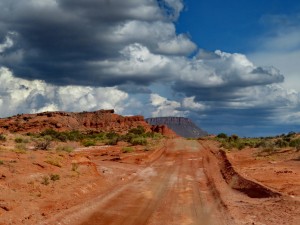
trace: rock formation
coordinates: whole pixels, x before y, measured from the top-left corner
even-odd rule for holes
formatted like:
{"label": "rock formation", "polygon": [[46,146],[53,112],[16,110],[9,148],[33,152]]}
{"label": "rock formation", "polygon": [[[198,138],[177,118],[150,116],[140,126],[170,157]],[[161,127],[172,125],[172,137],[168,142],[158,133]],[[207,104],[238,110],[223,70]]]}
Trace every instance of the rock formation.
{"label": "rock formation", "polygon": [[195,125],[190,119],[182,117],[158,117],[156,118],[147,118],[146,120],[149,124],[154,125],[165,125],[174,131],[177,135],[188,138],[196,138],[204,136],[208,134],[208,133],[204,131]]}
{"label": "rock formation", "polygon": [[152,125],[151,130],[153,131],[151,132],[158,133],[159,133],[167,137],[174,138],[174,137],[178,137],[178,135],[172,130],[167,126],[165,125]]}
{"label": "rock formation", "polygon": [[36,114],[19,114],[15,116],[0,119],[0,131],[4,131],[26,133],[28,132],[33,133],[40,132],[46,129],[53,129],[59,131],[64,131],[77,130],[85,132],[91,131],[100,132],[106,132],[113,131],[119,133],[126,133],[130,129],[139,125],[144,127],[146,131],[151,131],[151,126],[147,123],[145,121],[143,116],[122,116],[114,113],[114,110],[99,110],[94,112],[81,112],[77,113],[71,112],[44,112]]}

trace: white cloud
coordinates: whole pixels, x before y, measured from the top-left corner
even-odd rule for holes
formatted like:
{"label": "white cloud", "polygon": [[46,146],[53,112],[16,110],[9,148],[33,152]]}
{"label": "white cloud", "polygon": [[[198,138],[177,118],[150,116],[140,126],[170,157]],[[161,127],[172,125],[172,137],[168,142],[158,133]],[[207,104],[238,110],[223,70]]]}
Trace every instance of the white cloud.
{"label": "white cloud", "polygon": [[300,91],[299,81],[300,71],[300,65],[299,61],[300,55],[300,14],[296,15],[271,15],[263,17],[263,21],[266,27],[266,34],[262,37],[256,40],[256,47],[247,55],[253,62],[259,65],[276,65],[285,76],[284,87],[288,89],[294,89]]}
{"label": "white cloud", "polygon": [[181,106],[182,105],[178,102],[170,100],[161,96],[157,94],[151,94],[150,97],[151,104],[155,107],[155,111],[152,112],[152,116],[154,117],[169,116],[183,116],[187,113],[179,110],[179,109]]}
{"label": "white cloud", "polygon": [[158,47],[156,51],[162,53],[162,54],[177,55],[187,55],[194,51],[197,48],[195,44],[188,38],[184,35],[181,34],[177,36],[172,38],[173,39],[165,40],[163,41],[158,43]]}
{"label": "white cloud", "polygon": [[236,94],[240,97],[232,101],[227,101],[226,106],[233,108],[245,109],[250,108],[248,109],[259,108],[268,108],[272,110],[281,109],[283,108],[288,109],[294,109],[300,107],[300,93],[296,91],[284,89],[281,85],[274,84],[270,84],[272,85],[260,86],[248,87],[236,90]]}
{"label": "white cloud", "polygon": [[105,109],[113,108],[120,114],[124,109],[125,100],[128,98],[128,94],[113,87],[100,88],[77,86],[59,86],[51,85],[39,80],[30,81],[14,77],[12,73],[7,68],[1,67],[0,70],[0,106],[1,110],[0,115],[2,117],[20,113],[34,113],[44,111],[55,111],[59,110],[68,111],[79,111]]}
{"label": "white cloud", "polygon": [[12,37],[13,36],[17,34],[13,32],[9,32],[7,36],[6,35],[4,43],[1,44],[0,42],[0,53],[2,53],[7,49],[11,48],[14,44]]}
{"label": "white cloud", "polygon": [[196,49],[196,45],[186,36],[182,34],[176,35],[175,25],[172,23],[164,21],[145,21],[131,20],[115,26],[116,27],[109,28],[112,30],[106,34],[105,38],[110,42],[119,44],[122,43],[125,45],[129,43],[139,43],[146,46],[153,52],[162,54],[183,55],[187,55],[191,53]]}
{"label": "white cloud", "polygon": [[299,61],[300,55],[300,50],[296,50],[288,52],[282,52],[264,51],[256,50],[258,51],[252,53],[248,55],[250,59],[254,62],[259,65],[276,65],[285,76],[285,81],[283,84],[284,87],[288,89],[294,89],[298,91],[300,91],[299,81],[300,73],[300,65]]}
{"label": "white cloud", "polygon": [[195,96],[191,96],[193,97],[187,97],[182,100],[182,107],[185,107],[183,108],[188,109],[192,111],[202,111],[206,109],[207,109],[207,105],[206,107],[205,105],[198,102],[195,102]]}
{"label": "white cloud", "polygon": [[150,98],[151,104],[154,108],[152,115],[153,117],[168,116],[188,116],[191,110],[192,111],[199,113],[199,112],[203,111],[208,108],[208,107],[201,103],[197,102],[195,102],[195,96],[183,98],[179,101],[171,100],[168,99],[159,95],[160,94],[154,94],[154,93],[150,95]]}

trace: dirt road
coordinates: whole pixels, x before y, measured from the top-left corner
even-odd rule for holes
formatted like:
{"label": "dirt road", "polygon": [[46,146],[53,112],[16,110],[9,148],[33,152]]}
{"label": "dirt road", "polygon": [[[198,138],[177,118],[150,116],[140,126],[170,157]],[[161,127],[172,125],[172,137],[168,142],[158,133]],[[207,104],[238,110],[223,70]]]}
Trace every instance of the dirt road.
{"label": "dirt road", "polygon": [[102,225],[140,225],[144,224],[155,225],[165,224],[182,225],[231,224],[225,213],[223,214],[218,205],[217,201],[209,201],[210,196],[209,189],[206,184],[205,176],[203,170],[201,153],[202,147],[197,141],[190,141],[183,139],[176,139],[170,143],[164,155],[151,165],[138,171],[132,181],[121,187],[117,187],[104,196],[100,197],[91,205],[79,212],[75,212],[61,219],[58,224]]}
{"label": "dirt road", "polygon": [[[135,167],[131,167],[132,172],[120,176],[121,181],[113,183],[110,189],[85,202],[53,216],[50,220],[45,221],[42,225],[50,225],[54,224],[63,225],[160,225],[232,225],[238,224],[247,225],[263,225],[279,224],[298,225],[300,220],[300,202],[296,196],[290,196],[272,189],[246,175],[247,179],[236,172],[226,157],[225,153],[221,154],[215,142],[207,140],[197,141],[178,138],[168,140],[164,151],[155,151],[155,160],[148,164],[135,164]],[[110,169],[117,168],[118,174],[133,165],[130,158],[136,159],[137,155],[133,154],[118,162],[110,162]],[[99,161],[98,168],[103,166],[104,161]]]}

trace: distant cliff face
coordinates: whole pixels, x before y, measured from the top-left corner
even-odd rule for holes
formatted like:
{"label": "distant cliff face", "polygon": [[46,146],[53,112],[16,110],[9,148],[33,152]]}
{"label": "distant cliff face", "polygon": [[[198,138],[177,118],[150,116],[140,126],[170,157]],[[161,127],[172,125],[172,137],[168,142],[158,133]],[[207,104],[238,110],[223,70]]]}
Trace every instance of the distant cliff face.
{"label": "distant cliff face", "polygon": [[145,119],[149,124],[154,125],[166,125],[171,129],[177,134],[180,136],[188,138],[195,138],[204,136],[208,134],[206,131],[204,131],[195,125],[190,119],[182,117],[158,117],[154,118],[149,118]]}

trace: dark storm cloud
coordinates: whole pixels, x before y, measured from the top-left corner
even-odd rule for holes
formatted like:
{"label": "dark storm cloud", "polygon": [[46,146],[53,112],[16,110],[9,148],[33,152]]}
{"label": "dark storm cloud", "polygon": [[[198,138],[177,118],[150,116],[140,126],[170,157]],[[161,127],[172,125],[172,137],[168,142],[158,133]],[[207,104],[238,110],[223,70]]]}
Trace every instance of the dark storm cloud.
{"label": "dark storm cloud", "polygon": [[[128,1],[106,0],[61,0],[29,1],[5,0],[0,3],[0,37],[3,41],[8,32],[12,31],[17,33],[19,37],[14,40],[14,48],[0,58],[0,63],[12,69],[15,75],[28,79],[42,79],[52,83],[65,84],[98,85],[108,86],[121,84],[129,80],[135,83],[149,83],[153,77],[140,77],[135,73],[125,76],[117,76],[105,72],[105,66],[96,64],[105,60],[113,62],[122,61],[121,50],[130,44],[139,43],[148,47],[152,52],[171,54],[186,54],[194,49],[195,45],[182,35],[177,38],[174,25],[165,15],[164,9],[160,8],[156,1],[146,1],[134,0]],[[174,44],[168,47],[162,45],[169,42]],[[183,48],[177,49],[179,44],[183,44]],[[18,53],[18,57],[14,57]]]}

